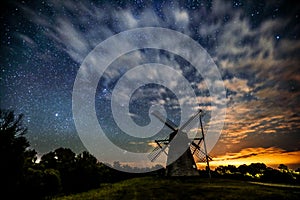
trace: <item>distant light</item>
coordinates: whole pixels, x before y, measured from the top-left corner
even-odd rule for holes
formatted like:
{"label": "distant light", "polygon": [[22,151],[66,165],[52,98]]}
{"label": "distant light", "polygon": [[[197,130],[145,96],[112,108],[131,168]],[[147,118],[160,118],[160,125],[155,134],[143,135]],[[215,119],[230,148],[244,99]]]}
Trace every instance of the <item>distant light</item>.
{"label": "distant light", "polygon": [[276,39],[279,40],[280,38],[279,34],[278,36],[277,34]]}
{"label": "distant light", "polygon": [[58,117],[58,113],[55,113],[55,116]]}

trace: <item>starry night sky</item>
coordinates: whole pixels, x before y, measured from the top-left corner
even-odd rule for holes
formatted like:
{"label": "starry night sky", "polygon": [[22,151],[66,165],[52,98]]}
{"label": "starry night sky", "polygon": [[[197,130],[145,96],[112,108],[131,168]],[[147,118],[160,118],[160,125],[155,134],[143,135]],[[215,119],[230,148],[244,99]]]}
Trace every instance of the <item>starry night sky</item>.
{"label": "starry night sky", "polygon": [[[0,92],[0,108],[14,110],[25,115],[25,122],[29,130],[27,136],[32,146],[41,154],[62,146],[69,147],[77,153],[85,149],[79,138],[75,128],[72,112],[72,91],[77,72],[84,59],[100,42],[116,34],[129,29],[141,27],[163,27],[178,31],[189,36],[199,43],[210,55],[220,70],[226,90],[227,105],[225,125],[220,138],[211,155],[222,161],[228,162],[242,158],[247,158],[265,162],[283,156],[290,159],[281,161],[291,166],[300,166],[300,103],[300,42],[299,38],[300,28],[300,5],[286,1],[141,1],[67,1],[50,0],[48,1],[11,1],[7,3],[1,3]],[[165,63],[170,62],[181,69],[193,87],[200,100],[200,104],[205,111],[210,109],[209,99],[202,79],[184,59],[161,50],[145,49],[139,51],[139,61],[134,52],[117,59],[99,82],[96,97],[96,107],[98,119],[111,139],[119,137],[120,132],[111,118],[109,100],[117,80],[133,65],[150,62]],[[133,98],[130,105],[132,113],[136,115],[136,123],[143,125],[149,123],[147,102],[163,100],[173,121],[178,123],[178,102],[172,92],[158,85],[147,85],[136,92],[137,99]],[[167,102],[171,99],[175,101],[169,106]],[[163,95],[154,92],[164,90]]]}

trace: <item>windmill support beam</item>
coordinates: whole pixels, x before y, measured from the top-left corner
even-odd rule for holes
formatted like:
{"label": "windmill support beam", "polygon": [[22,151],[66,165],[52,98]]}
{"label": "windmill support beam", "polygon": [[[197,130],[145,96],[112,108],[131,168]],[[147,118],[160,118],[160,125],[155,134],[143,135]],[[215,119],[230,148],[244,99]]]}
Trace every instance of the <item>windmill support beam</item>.
{"label": "windmill support beam", "polygon": [[200,123],[202,136],[203,140],[205,155],[206,157],[207,167],[209,178],[211,178],[211,175],[209,163],[207,150],[206,145],[204,133],[202,121],[202,118],[200,114]]}

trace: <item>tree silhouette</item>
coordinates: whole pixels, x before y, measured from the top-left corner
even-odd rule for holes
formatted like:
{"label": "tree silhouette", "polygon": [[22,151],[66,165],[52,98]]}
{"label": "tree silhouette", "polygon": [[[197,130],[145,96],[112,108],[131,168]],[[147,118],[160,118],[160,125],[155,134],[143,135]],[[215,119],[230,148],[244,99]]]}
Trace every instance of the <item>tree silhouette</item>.
{"label": "tree silhouette", "polygon": [[251,163],[248,167],[250,168],[248,169],[250,174],[254,176],[257,174],[262,174],[267,168],[267,166],[263,163]]}
{"label": "tree silhouette", "polygon": [[283,172],[287,172],[289,170],[287,166],[283,164],[280,164],[278,167],[278,169],[282,170]]}
{"label": "tree silhouette", "polygon": [[5,193],[12,195],[16,195],[16,191],[20,191],[20,185],[22,177],[25,158],[25,152],[27,147],[29,147],[29,143],[24,136],[27,132],[27,128],[22,124],[23,116],[22,114],[18,115],[14,115],[14,111],[0,109],[0,159],[1,157],[0,174],[1,178],[0,181]]}
{"label": "tree silhouette", "polygon": [[61,148],[56,149],[54,152],[50,152],[46,154],[41,157],[40,165],[45,169],[53,169],[58,170],[60,174],[61,182],[64,192],[72,192],[74,189],[74,183],[75,185],[77,180],[76,180],[74,174],[75,176],[74,170],[75,172],[75,156],[76,154],[70,149],[61,147]]}
{"label": "tree silhouette", "polygon": [[102,180],[103,172],[107,170],[99,163],[96,158],[86,151],[80,154],[76,155],[71,149],[65,148],[59,148],[51,152],[47,153],[41,157],[40,165],[45,169],[54,169],[58,171],[60,175],[63,192],[67,193],[85,191],[92,188],[98,187]]}
{"label": "tree silhouette", "polygon": [[40,164],[43,165],[44,168],[51,168],[56,169],[57,167],[57,161],[55,152],[50,152],[46,154],[45,154],[41,157]]}
{"label": "tree silhouette", "polygon": [[76,158],[76,165],[75,176],[79,181],[75,181],[77,182],[76,187],[78,191],[84,191],[93,188],[99,187],[101,181],[101,173],[99,170],[98,166],[98,162],[96,158],[88,152],[84,151],[83,153],[77,155]]}
{"label": "tree silhouette", "polygon": [[248,166],[246,164],[242,164],[244,165],[240,165],[238,168],[238,171],[242,174],[244,175],[248,173]]}

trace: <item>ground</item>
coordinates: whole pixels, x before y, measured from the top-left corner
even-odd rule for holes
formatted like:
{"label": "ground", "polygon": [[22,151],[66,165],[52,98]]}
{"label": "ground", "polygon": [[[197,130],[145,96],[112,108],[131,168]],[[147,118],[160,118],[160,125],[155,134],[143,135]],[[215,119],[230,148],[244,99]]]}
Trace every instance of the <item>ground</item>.
{"label": "ground", "polygon": [[236,180],[218,179],[188,178],[165,178],[145,177],[143,178],[136,178],[112,184],[103,184],[100,188],[78,194],[67,196],[58,197],[57,199],[145,199],[143,200],[150,199],[265,199],[297,199],[300,195],[300,186],[276,185],[264,185],[243,181]]}

